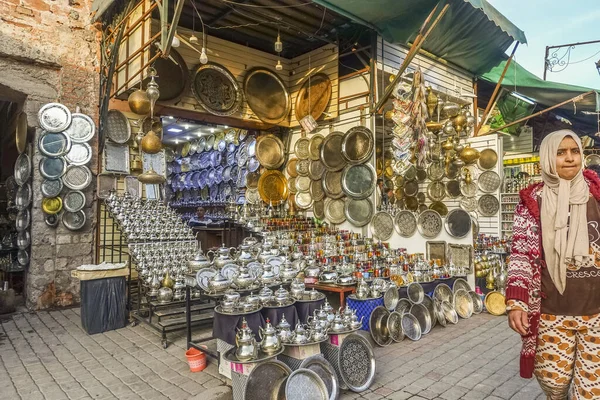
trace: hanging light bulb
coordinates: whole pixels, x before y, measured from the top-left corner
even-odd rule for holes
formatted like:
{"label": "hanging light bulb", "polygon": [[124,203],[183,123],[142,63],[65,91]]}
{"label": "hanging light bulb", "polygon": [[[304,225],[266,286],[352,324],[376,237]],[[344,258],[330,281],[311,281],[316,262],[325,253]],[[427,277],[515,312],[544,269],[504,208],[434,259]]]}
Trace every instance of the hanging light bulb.
{"label": "hanging light bulb", "polygon": [[277,69],[275,70],[281,71],[283,69],[283,65],[281,63],[279,59],[275,67]]}
{"label": "hanging light bulb", "polygon": [[172,42],[171,44],[173,48],[178,48],[180,45],[180,40],[177,36],[176,33],[173,37]]}
{"label": "hanging light bulb", "polygon": [[201,64],[206,64],[208,62],[208,58],[206,53],[206,49],[203,47],[201,51],[201,54],[199,60]]}
{"label": "hanging light bulb", "polygon": [[282,52],[283,46],[280,37],[279,32],[275,43],[274,45],[275,51],[275,52],[279,53]]}
{"label": "hanging light bulb", "polygon": [[196,44],[200,41],[199,40],[194,34],[192,34],[189,39],[189,42],[192,44]]}

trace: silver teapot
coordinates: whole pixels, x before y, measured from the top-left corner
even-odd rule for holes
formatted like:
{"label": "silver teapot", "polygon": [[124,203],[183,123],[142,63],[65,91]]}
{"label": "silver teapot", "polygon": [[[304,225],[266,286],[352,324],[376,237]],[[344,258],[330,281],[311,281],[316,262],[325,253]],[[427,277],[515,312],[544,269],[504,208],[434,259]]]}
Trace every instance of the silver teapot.
{"label": "silver teapot", "polygon": [[279,338],[282,343],[287,343],[291,340],[292,336],[291,326],[285,318],[285,315],[282,315],[282,317],[278,326],[277,326]]}
{"label": "silver teapot", "polygon": [[341,315],[339,314],[335,314],[334,318],[331,324],[331,331],[334,332],[341,332],[347,330],[347,327]]}
{"label": "silver teapot", "polygon": [[304,327],[300,322],[298,322],[292,335],[291,342],[291,343],[296,344],[304,344],[308,342],[309,338],[308,333]]}
{"label": "silver teapot", "polygon": [[261,283],[264,284],[270,285],[278,282],[278,278],[276,274],[274,273],[273,268],[270,264],[265,264],[263,268],[263,270],[262,274],[260,278]]}
{"label": "silver teapot", "polygon": [[288,291],[281,286],[276,290],[274,294],[274,300],[280,305],[282,305],[289,301],[290,296]]}
{"label": "silver teapot", "polygon": [[231,301],[235,303],[238,303],[240,298],[240,294],[238,292],[231,290],[227,290],[227,291],[223,293],[223,300],[227,301]]}
{"label": "silver teapot", "polygon": [[218,293],[226,290],[231,286],[231,282],[222,275],[219,270],[208,282],[209,292],[214,293]]}
{"label": "silver teapot", "polygon": [[234,256],[235,262],[242,265],[247,265],[248,263],[256,261],[256,257],[255,256],[252,252],[251,250],[251,246],[243,244],[239,246],[239,251],[236,252]]}
{"label": "silver teapot", "polygon": [[271,354],[275,353],[280,350],[281,346],[281,342],[276,330],[270,322],[269,318],[267,318],[265,328],[259,327],[259,336],[261,340],[260,349],[267,354]]}
{"label": "silver teapot", "polygon": [[231,257],[231,252],[236,250],[233,248],[227,248],[223,243],[222,247],[218,248],[216,252],[209,251],[206,255],[213,255],[213,263],[217,268],[221,268],[227,264],[234,263],[234,261]]}
{"label": "silver teapot", "polygon": [[202,268],[208,267],[212,265],[212,263],[209,259],[203,252],[200,244],[196,253],[193,259],[187,261],[187,265],[191,271],[196,271]]}
{"label": "silver teapot", "polygon": [[246,297],[245,302],[249,304],[252,304],[254,308],[255,309],[259,308],[260,304],[260,298],[252,292],[250,292],[250,294]]}
{"label": "silver teapot", "polygon": [[279,271],[279,278],[280,278],[282,282],[288,282],[293,280],[297,276],[298,272],[289,261],[290,260],[286,260],[286,261],[283,268]]}
{"label": "silver teapot", "polygon": [[259,291],[258,295],[260,302],[264,305],[270,302],[273,298],[273,291],[266,285]]}
{"label": "silver teapot", "polygon": [[290,289],[292,297],[297,298],[295,299],[300,299],[303,297],[305,290],[305,284],[301,280],[294,278],[291,283],[290,288]]}
{"label": "silver teapot", "polygon": [[309,337],[311,341],[316,342],[320,342],[326,338],[327,334],[328,328],[322,328],[323,327],[319,326],[316,327],[309,330]]}
{"label": "silver teapot", "polygon": [[319,276],[319,281],[324,282],[336,282],[338,278],[338,276],[337,272],[332,269],[331,266],[325,266]]}
{"label": "silver teapot", "polygon": [[354,283],[355,281],[354,277],[351,275],[341,275],[343,276],[339,276],[336,283],[346,285]]}
{"label": "silver teapot", "polygon": [[233,277],[232,280],[236,287],[241,289],[250,287],[254,283],[255,279],[249,272],[247,268],[243,266],[240,266],[237,272]]}
{"label": "silver teapot", "polygon": [[241,361],[246,361],[251,360],[257,358],[258,348],[254,335],[251,329],[248,327],[247,322],[243,316],[242,321],[242,327],[238,331],[236,335],[236,344],[237,348],[235,352],[237,358]]}
{"label": "silver teapot", "polygon": [[321,268],[317,265],[316,260],[312,258],[308,258],[307,260],[306,258],[306,267],[304,271],[306,277],[317,278],[318,278],[321,272]]}

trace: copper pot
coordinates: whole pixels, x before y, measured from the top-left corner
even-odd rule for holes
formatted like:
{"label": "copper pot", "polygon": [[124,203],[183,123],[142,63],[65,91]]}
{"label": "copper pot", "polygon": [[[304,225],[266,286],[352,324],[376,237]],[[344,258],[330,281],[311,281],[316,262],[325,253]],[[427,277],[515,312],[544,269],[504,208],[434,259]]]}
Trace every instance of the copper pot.
{"label": "copper pot", "polygon": [[147,115],[150,111],[150,100],[147,95],[145,91],[139,89],[130,94],[128,99],[128,103],[130,108],[133,113],[140,115]]}

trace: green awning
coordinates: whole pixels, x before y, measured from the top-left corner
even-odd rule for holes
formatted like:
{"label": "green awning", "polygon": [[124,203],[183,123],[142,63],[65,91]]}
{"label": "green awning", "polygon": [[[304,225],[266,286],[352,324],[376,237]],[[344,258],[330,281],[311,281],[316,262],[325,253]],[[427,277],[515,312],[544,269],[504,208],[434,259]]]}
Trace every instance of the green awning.
{"label": "green awning", "polygon": [[[515,40],[526,44],[524,32],[520,30],[485,0],[449,0],[450,7],[423,45],[423,49],[476,74],[486,70],[499,62],[507,49]],[[415,37],[425,19],[438,2],[438,0],[314,0],[314,1],[376,31],[388,42],[405,44]]]}
{"label": "green awning", "polygon": [[[596,90],[596,96],[592,95],[588,96],[582,101],[577,103],[578,110],[600,111],[600,97],[599,90],[595,89],[543,80],[527,70],[514,61],[512,61],[502,82],[502,86],[511,91],[515,91],[534,100],[538,103],[548,107],[555,105],[579,95],[592,90]],[[506,58],[479,77],[494,84],[498,82],[507,62]],[[561,108],[573,112],[573,105],[569,103]]]}

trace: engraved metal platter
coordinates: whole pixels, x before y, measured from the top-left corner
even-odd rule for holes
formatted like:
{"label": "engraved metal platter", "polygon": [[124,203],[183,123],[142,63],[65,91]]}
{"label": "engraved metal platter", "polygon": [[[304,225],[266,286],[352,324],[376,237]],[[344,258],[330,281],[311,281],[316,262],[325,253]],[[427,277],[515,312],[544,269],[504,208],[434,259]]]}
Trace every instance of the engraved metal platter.
{"label": "engraved metal platter", "polygon": [[21,153],[17,158],[15,162],[14,171],[14,178],[17,185],[20,186],[27,182],[31,176],[32,168],[31,164],[31,160],[27,153]]}
{"label": "engraved metal platter", "polygon": [[419,208],[419,203],[416,197],[412,196],[405,196],[404,199],[404,203],[407,210],[413,211],[417,211]]}
{"label": "engraved metal platter", "polygon": [[[324,382],[318,374],[310,369],[300,368],[290,374],[285,385],[285,399],[304,399],[325,400],[329,399],[329,393]],[[263,399],[265,398],[263,393]]]}
{"label": "engraved metal platter", "polygon": [[294,147],[294,151],[297,158],[301,160],[305,160],[309,159],[310,154],[309,150],[309,146],[310,144],[309,139],[305,137],[300,137],[296,142]]}
{"label": "engraved metal platter", "polygon": [[342,189],[347,196],[356,199],[363,199],[369,197],[375,189],[377,179],[376,172],[372,165],[368,164],[358,164],[354,165],[349,165],[344,168],[341,179]]}
{"label": "engraved metal platter", "polygon": [[193,95],[201,106],[206,110],[212,114],[222,116],[228,116],[234,114],[240,109],[243,99],[243,95],[238,83],[234,76],[223,66],[217,63],[209,62],[210,63],[200,65],[195,71],[191,87]]}
{"label": "engraved metal platter", "polygon": [[90,162],[93,154],[92,149],[90,145],[86,143],[73,143],[70,150],[65,157],[68,162],[73,165],[84,165]]}
{"label": "engraved metal platter", "polygon": [[367,198],[363,199],[354,199],[348,198],[345,203],[344,211],[346,218],[351,224],[355,226],[360,227],[367,225],[371,220],[373,216],[374,209],[371,200]]}
{"label": "engraved metal platter", "polygon": [[446,217],[445,222],[445,228],[449,235],[456,238],[463,238],[467,236],[471,230],[471,217],[469,213],[462,209],[458,208],[450,211]]}
{"label": "engraved metal platter", "polygon": [[289,159],[286,166],[286,170],[289,176],[289,177],[293,178],[297,176],[298,174],[296,167],[298,160],[297,158],[291,158],[293,159]]}
{"label": "engraved metal platter", "polygon": [[310,188],[310,193],[314,201],[318,201],[322,200],[325,196],[325,193],[323,189],[322,182],[321,180],[313,180],[315,181],[311,181]]}
{"label": "engraved metal platter", "polygon": [[23,210],[29,207],[31,203],[33,195],[31,185],[27,182],[20,186],[17,190],[15,200],[15,205],[18,210]]}
{"label": "engraved metal platter", "polygon": [[467,292],[471,298],[471,299],[473,306],[473,313],[476,314],[480,314],[483,310],[483,302],[480,296],[474,291],[471,290]]}
{"label": "engraved metal platter", "polygon": [[83,209],[85,205],[86,201],[85,195],[80,191],[71,191],[64,195],[63,206],[66,211],[72,212],[76,212]]}
{"label": "engraved metal platter", "polygon": [[478,179],[478,183],[480,190],[486,193],[490,193],[494,192],[499,188],[501,183],[501,179],[499,175],[494,171],[485,171],[480,174]]}
{"label": "engraved metal platter", "polygon": [[40,173],[44,178],[51,179],[58,179],[63,175],[66,170],[66,161],[62,158],[48,158],[42,157],[40,160],[39,167]]}
{"label": "engraved metal platter", "polygon": [[419,188],[419,183],[415,180],[411,180],[409,181],[405,181],[403,191],[404,189],[404,194],[407,196],[416,196],[418,192]]}
{"label": "engraved metal platter", "polygon": [[81,190],[87,188],[91,184],[92,180],[92,174],[89,168],[85,166],[78,166],[72,165],[67,167],[66,171],[62,179],[65,186],[73,190]]}
{"label": "engraved metal platter", "polygon": [[390,239],[394,231],[394,220],[392,216],[387,212],[383,211],[378,211],[373,217],[371,221],[371,228],[373,236],[377,237],[380,241],[386,241]]}
{"label": "engraved metal platter", "polygon": [[106,119],[106,124],[104,127],[105,134],[107,138],[116,143],[123,144],[128,142],[131,136],[131,127],[127,118],[121,111],[117,110],[109,110]]}
{"label": "engraved metal platter", "polygon": [[441,180],[444,176],[445,170],[445,165],[443,161],[437,161],[431,163],[428,168],[428,175],[429,179],[433,181],[437,181]]}
{"label": "engraved metal platter", "polygon": [[267,69],[260,67],[249,70],[246,74],[244,84],[244,90],[247,103],[250,108],[258,118],[267,123],[272,124],[277,124],[282,121],[288,116],[291,106],[290,96],[284,83],[277,74]]}
{"label": "engraved metal platter", "polygon": [[374,136],[370,129],[361,126],[350,128],[343,137],[342,146],[342,155],[349,164],[360,164],[366,162],[372,155],[374,147]]}
{"label": "engraved metal platter", "polygon": [[476,197],[462,197],[460,200],[459,204],[461,208],[462,209],[468,212],[472,212],[476,210],[478,206],[478,202]]}
{"label": "engraved metal platter", "polygon": [[339,224],[343,223],[346,219],[344,211],[345,205],[345,201],[342,199],[336,199],[326,198],[324,205],[324,213],[325,217],[330,223],[335,224]]}
{"label": "engraved metal platter", "polygon": [[375,377],[376,368],[375,357],[371,345],[367,339],[357,333],[352,333],[347,336],[342,343],[339,349],[338,356],[338,364],[340,375],[345,384],[354,392],[362,392],[369,388]]}
{"label": "engraved metal platter", "polygon": [[344,138],[344,133],[335,131],[325,137],[321,146],[321,160],[328,171],[340,171],[345,167],[346,161],[342,154],[342,145]]}
{"label": "engraved metal platter", "polygon": [[402,321],[402,314],[396,311],[392,311],[389,316],[387,322],[387,328],[390,336],[394,342],[401,342],[404,338],[404,334],[402,330],[401,319]]}
{"label": "engraved metal platter", "polygon": [[307,192],[310,190],[311,182],[312,182],[308,176],[299,176],[295,178],[295,187],[297,192]]}
{"label": "engraved metal platter", "polygon": [[404,335],[411,340],[415,341],[420,340],[422,334],[421,330],[421,326],[419,322],[415,316],[407,312],[402,315],[401,324]]}
{"label": "engraved metal platter", "polygon": [[288,195],[287,179],[285,177],[279,170],[269,170],[262,174],[258,183],[258,189],[261,199],[268,204],[271,203],[275,205],[281,203],[287,199]]}
{"label": "engraved metal platter", "polygon": [[406,238],[410,237],[414,234],[417,229],[417,219],[415,215],[412,211],[406,210],[402,210],[397,213],[394,219],[394,225],[396,230],[399,235]]}
{"label": "engraved metal platter", "polygon": [[[441,215],[439,216],[445,217],[448,213],[448,209],[446,205],[443,202],[439,201],[435,201],[430,204],[428,208],[435,211]],[[421,206],[425,207],[425,204]]]}
{"label": "engraved metal platter", "polygon": [[296,171],[300,176],[304,176],[308,177],[309,176],[309,172],[311,161],[307,159],[301,159],[303,160],[299,160],[296,164]]}
{"label": "engraved metal platter", "polygon": [[432,325],[432,317],[429,311],[425,305],[421,303],[417,304],[413,304],[410,309],[409,313],[414,316],[415,316],[421,328],[421,333],[426,334],[430,332]]}
{"label": "engraved metal platter", "polygon": [[85,224],[86,220],[86,216],[83,210],[76,212],[70,212],[66,211],[62,213],[62,221],[64,226],[68,229],[74,231],[81,229]]}
{"label": "engraved metal platter", "polygon": [[444,283],[439,283],[435,288],[433,294],[433,299],[440,302],[446,301],[451,302],[453,297],[453,292],[451,288],[446,284]]}
{"label": "engraved metal platter", "polygon": [[314,201],[313,204],[313,213],[316,218],[321,219],[321,220],[325,218],[325,211],[324,206],[325,208],[325,202],[322,200],[318,201]]}
{"label": "engraved metal platter", "polygon": [[426,258],[429,260],[435,260],[437,259],[441,260],[442,264],[446,263],[446,241],[426,241]]}
{"label": "engraved metal platter", "polygon": [[288,378],[292,371],[287,365],[280,361],[274,360],[269,360],[256,365],[247,378],[244,390],[244,400],[285,400],[284,388]]}
{"label": "engraved metal platter", "polygon": [[440,201],[444,199],[446,194],[445,186],[443,182],[439,181],[432,181],[428,186],[427,190],[427,194],[430,200],[435,201]]}
{"label": "engraved metal platter", "polygon": [[130,174],[129,157],[130,159],[130,151],[129,146],[111,143],[106,143],[104,150],[105,161],[105,171],[109,172]]}
{"label": "engraved metal platter", "polygon": [[297,208],[303,210],[305,210],[311,208],[313,203],[313,199],[310,193],[308,192],[299,192],[295,194],[295,203]]}
{"label": "engraved metal platter", "polygon": [[311,370],[321,377],[327,388],[329,396],[329,400],[337,400],[339,396],[339,384],[336,372],[332,365],[321,354],[317,354],[304,359],[299,367]]}
{"label": "engraved metal platter", "polygon": [[61,157],[66,155],[70,151],[71,147],[71,141],[68,135],[63,132],[52,133],[50,132],[43,132],[40,138],[38,143],[38,147],[40,151],[44,156],[51,157]]}
{"label": "engraved metal platter", "polygon": [[453,283],[452,288],[453,292],[455,292],[462,289],[468,291],[472,290],[470,286],[467,281],[463,278],[456,278],[454,282]]}
{"label": "engraved metal platter", "polygon": [[427,172],[425,168],[417,167],[416,172],[416,178],[418,182],[423,182],[426,180],[427,176]]}
{"label": "engraved metal platter", "polygon": [[328,76],[322,72],[309,76],[303,84],[296,99],[295,112],[296,120],[300,121],[300,120],[310,114],[316,122],[327,108],[332,95],[332,84]]}
{"label": "engraved metal platter", "polygon": [[453,324],[457,324],[458,322],[458,316],[451,302],[443,301],[441,304],[441,308],[445,318],[447,322],[449,322]]}
{"label": "engraved metal platter", "polygon": [[449,261],[457,267],[463,268],[469,271],[473,270],[472,269],[473,263],[472,257],[473,251],[473,247],[470,245],[448,244],[448,255]]}
{"label": "engraved metal platter", "polygon": [[87,115],[79,113],[73,113],[71,123],[69,127],[64,131],[70,138],[73,143],[85,143],[92,139],[95,133],[96,128],[94,123],[92,119]]}
{"label": "engraved metal platter", "polygon": [[319,160],[311,160],[309,167],[309,177],[314,180],[318,180],[322,179],[323,175],[324,174],[326,170],[324,164]]}
{"label": "engraved metal platter", "polygon": [[500,204],[498,200],[494,195],[487,194],[480,197],[478,203],[478,209],[481,215],[485,217],[489,217],[493,216],[497,214],[499,210]]}
{"label": "engraved metal platter", "polygon": [[383,306],[377,306],[371,313],[369,317],[369,330],[371,337],[375,343],[379,346],[384,347],[392,343],[392,338],[391,338],[387,329],[387,320],[390,314],[389,310]]}
{"label": "engraved metal platter", "polygon": [[290,193],[295,194],[297,191],[295,183],[296,182],[296,178],[294,177],[290,178],[289,178],[287,183],[288,189]]}
{"label": "engraved metal platter", "polygon": [[419,231],[422,236],[429,239],[437,237],[443,228],[443,224],[442,219],[439,213],[433,210],[426,210],[418,215],[417,227]]}
{"label": "engraved metal platter", "polygon": [[476,196],[477,192],[477,186],[475,182],[471,182],[467,184],[467,183],[463,181],[460,185],[460,189],[463,196],[468,197],[472,197]]}
{"label": "engraved metal platter", "polygon": [[471,297],[468,292],[468,290],[460,289],[454,292],[453,300],[453,304],[454,308],[459,316],[464,319],[467,319],[471,317],[473,313],[473,303]]}
{"label": "engraved metal platter", "polygon": [[285,148],[281,140],[273,134],[268,134],[266,135],[260,136],[256,143],[256,156],[260,163],[260,164],[269,169],[277,169],[284,163],[284,154]]}
{"label": "engraved metal platter", "polygon": [[481,150],[480,155],[478,160],[478,164],[481,169],[486,170],[493,169],[496,165],[498,160],[498,156],[496,152],[492,149],[487,149]]}
{"label": "engraved metal platter", "polygon": [[71,123],[72,117],[68,108],[60,103],[48,103],[41,108],[38,113],[38,120],[41,128],[48,132],[61,132],[67,129]]}
{"label": "engraved metal platter", "polygon": [[15,225],[17,232],[21,232],[27,229],[28,228],[31,221],[31,215],[29,209],[25,208],[18,212],[15,222]]}
{"label": "engraved metal platter", "polygon": [[459,197],[460,196],[461,196],[460,186],[460,182],[457,180],[450,180],[446,182],[445,187],[446,193],[449,197],[454,199]]}
{"label": "engraved metal platter", "polygon": [[316,134],[311,137],[309,144],[309,156],[311,160],[315,161],[320,160],[320,154],[322,144],[324,140],[323,136],[319,134]]}
{"label": "engraved metal platter", "polygon": [[323,176],[322,182],[324,191],[327,196],[332,199],[338,199],[344,196],[344,193],[342,185],[342,171],[326,171]]}

